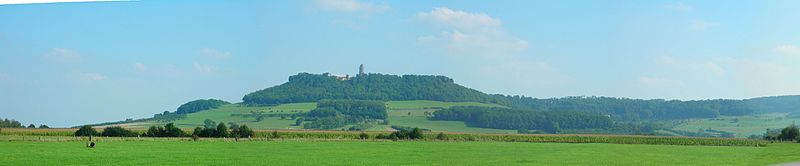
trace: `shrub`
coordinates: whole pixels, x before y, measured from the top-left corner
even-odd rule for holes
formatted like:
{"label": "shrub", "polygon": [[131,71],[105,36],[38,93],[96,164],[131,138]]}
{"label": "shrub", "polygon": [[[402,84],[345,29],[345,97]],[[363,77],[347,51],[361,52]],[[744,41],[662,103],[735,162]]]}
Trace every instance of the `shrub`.
{"label": "shrub", "polygon": [[449,139],[446,137],[448,136],[443,133],[441,131],[438,135],[437,133],[436,139],[441,140],[445,140]]}
{"label": "shrub", "polygon": [[369,137],[369,135],[363,132],[359,134],[359,138],[363,140],[370,138]]}

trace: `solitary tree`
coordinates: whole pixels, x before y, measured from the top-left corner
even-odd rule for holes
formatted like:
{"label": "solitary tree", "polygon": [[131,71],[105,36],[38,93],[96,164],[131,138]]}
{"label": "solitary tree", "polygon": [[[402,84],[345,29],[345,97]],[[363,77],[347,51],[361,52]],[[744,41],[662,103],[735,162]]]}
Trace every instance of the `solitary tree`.
{"label": "solitary tree", "polygon": [[33,124],[31,124],[26,128],[35,128],[37,127]]}

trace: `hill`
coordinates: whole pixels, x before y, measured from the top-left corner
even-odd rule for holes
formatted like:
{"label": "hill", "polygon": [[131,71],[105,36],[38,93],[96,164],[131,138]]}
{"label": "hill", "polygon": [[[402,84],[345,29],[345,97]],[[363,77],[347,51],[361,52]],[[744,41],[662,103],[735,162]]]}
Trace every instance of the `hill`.
{"label": "hill", "polygon": [[[174,113],[166,112],[157,114],[152,118],[106,123],[100,125],[122,125],[134,128],[140,128],[172,122],[180,127],[189,128],[201,126],[206,119],[221,122],[245,124],[257,129],[304,129],[303,124],[313,123],[322,118],[308,115],[310,111],[317,109],[317,103],[323,100],[369,100],[386,102],[386,111],[378,118],[346,114],[349,108],[337,108],[334,112],[344,113],[342,117],[335,116],[324,119],[337,123],[325,129],[368,130],[387,131],[396,126],[419,127],[435,131],[496,133],[535,132],[629,134],[652,134],[706,136],[732,136],[743,137],[765,131],[766,127],[785,126],[784,122],[795,119],[800,103],[800,96],[785,96],[765,97],[741,100],[723,99],[685,101],[656,99],[649,100],[611,97],[571,97],[540,99],[528,97],[484,93],[455,83],[453,79],[443,76],[367,74],[361,74],[355,77],[339,77],[328,74],[301,73],[290,77],[288,82],[244,95],[242,103],[231,104],[224,101],[212,99],[196,100],[184,104]],[[764,125],[751,125],[753,121],[759,121],[762,117],[781,118]],[[720,119],[731,119],[729,123],[718,123]],[[296,122],[295,118],[305,118]]]}
{"label": "hill", "polygon": [[289,77],[289,81],[283,84],[261,90],[248,94],[243,97],[243,103],[249,105],[272,105],[288,103],[315,102],[324,99],[346,99],[369,100],[382,100],[386,101],[395,100],[428,100],[452,102],[474,102],[495,103],[494,98],[482,92],[456,84],[449,77],[441,76],[405,75],[401,76],[380,74],[364,74],[344,80],[341,80],[334,76],[327,74],[317,74],[301,73]]}
{"label": "hill", "polygon": [[523,96],[491,95],[456,84],[453,79],[443,76],[405,75],[401,76],[380,74],[364,74],[344,80],[328,74],[317,74],[301,73],[290,77],[288,82],[280,85],[253,92],[243,97],[244,104],[251,105],[273,105],[285,103],[313,102],[325,99],[347,99],[370,100],[398,101],[409,100],[427,100],[451,102],[476,102],[497,104],[523,110],[540,111],[581,111],[609,115],[614,119],[623,121],[662,120],[696,118],[713,118],[721,116],[728,116],[749,115],[757,113],[786,112],[794,112],[800,110],[800,96],[784,96],[768,97],[740,100],[725,99],[703,100],[692,100],[688,101],[655,99],[649,100],[609,97],[586,97],[582,96],[574,97],[539,99]]}

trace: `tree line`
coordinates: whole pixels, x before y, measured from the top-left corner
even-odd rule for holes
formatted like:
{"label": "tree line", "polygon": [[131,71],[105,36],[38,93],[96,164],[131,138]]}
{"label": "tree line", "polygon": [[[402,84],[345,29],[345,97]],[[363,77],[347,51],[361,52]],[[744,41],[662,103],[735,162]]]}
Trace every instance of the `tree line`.
{"label": "tree line", "polygon": [[[29,124],[27,127],[22,125],[22,123],[18,121],[11,119],[4,119],[0,121],[0,128],[37,128],[34,124]],[[39,128],[50,128],[49,126],[42,124],[38,127]]]}
{"label": "tree line", "polygon": [[493,95],[502,102],[497,104],[509,106],[513,108],[520,109],[546,111],[563,111],[561,110],[581,111],[608,115],[616,120],[627,121],[652,120],[662,120],[696,118],[713,118],[722,115],[736,116],[741,115],[750,115],[757,111],[752,105],[742,100],[714,99],[716,100],[692,100],[688,101],[655,99],[650,100],[593,96],[589,97],[583,96],[558,98],[542,99],[520,96]]}
{"label": "tree line", "polygon": [[104,128],[102,132],[99,132],[91,126],[83,126],[76,131],[73,135],[76,136],[97,136],[120,137],[134,137],[138,136],[155,137],[185,137],[189,136],[204,137],[232,137],[236,138],[245,137],[254,137],[255,132],[246,125],[237,125],[233,124],[230,128],[225,125],[226,124],[221,122],[213,128],[206,127],[202,128],[198,127],[190,134],[175,126],[174,123],[169,123],[164,126],[152,126],[145,132],[141,134],[118,126],[112,126]]}
{"label": "tree line", "polygon": [[523,130],[540,130],[552,133],[556,133],[563,129],[580,129],[597,128],[602,129],[612,127],[614,123],[609,117],[592,113],[572,111],[539,111],[519,110],[506,108],[494,107],[464,106],[456,106],[437,111],[433,113],[434,116],[429,119],[434,120],[463,121],[469,126],[475,127],[500,129]]}

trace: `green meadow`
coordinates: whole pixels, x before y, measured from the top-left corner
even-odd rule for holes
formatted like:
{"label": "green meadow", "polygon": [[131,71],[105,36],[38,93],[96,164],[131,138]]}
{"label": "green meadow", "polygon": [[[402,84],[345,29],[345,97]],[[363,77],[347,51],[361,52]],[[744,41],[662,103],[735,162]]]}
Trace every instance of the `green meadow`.
{"label": "green meadow", "polygon": [[693,132],[700,130],[710,129],[735,133],[736,137],[743,138],[753,135],[760,135],[765,133],[767,129],[781,129],[795,122],[800,122],[800,117],[788,116],[788,113],[771,113],[767,114],[760,114],[744,116],[723,116],[718,118],[702,119],[679,120],[680,124],[676,125],[673,130]]}
{"label": "green meadow", "polygon": [[579,144],[571,143],[476,142],[393,141],[312,141],[294,140],[226,142],[220,141],[121,141],[99,142],[97,148],[85,148],[85,142],[32,142],[28,141],[10,142],[0,142],[0,165],[766,165],[800,161],[800,156],[795,151],[800,148],[800,144],[772,144],[766,147],[690,146],[662,145],[643,145],[588,143]]}

